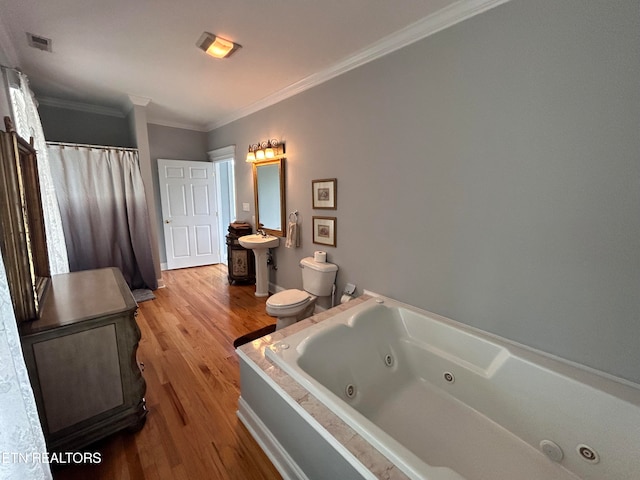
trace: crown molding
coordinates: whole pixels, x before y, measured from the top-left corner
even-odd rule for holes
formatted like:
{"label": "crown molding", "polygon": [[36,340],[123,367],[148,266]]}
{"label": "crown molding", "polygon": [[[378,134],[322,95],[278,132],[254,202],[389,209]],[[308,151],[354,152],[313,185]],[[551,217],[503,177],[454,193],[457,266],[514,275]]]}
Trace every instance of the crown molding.
{"label": "crown molding", "polygon": [[[50,97],[37,97],[39,105],[41,105],[78,111],[95,114],[111,116],[119,118],[125,118],[126,114],[121,110],[114,108],[106,107]],[[148,118],[146,123],[169,127],[202,132],[209,131],[202,124],[180,123],[151,118]],[[134,104],[142,106],[143,102]],[[144,99],[144,97],[135,97],[138,99]]]}
{"label": "crown molding", "polygon": [[254,103],[236,111],[229,115],[207,125],[208,130],[213,130],[275,104],[363,65],[459,23],[472,17],[510,1],[511,0],[460,0],[380,40],[324,70],[320,71],[302,79]]}
{"label": "crown molding", "polygon": [[88,113],[111,116],[120,118],[124,118],[125,114],[121,110],[114,108],[101,106],[68,100],[49,97],[42,97],[38,96],[37,98],[39,105],[41,105],[58,108],[80,111]]}
{"label": "crown molding", "polygon": [[130,94],[128,94],[128,97],[132,105],[146,107],[151,101],[151,99],[146,97],[139,96]]}
{"label": "crown molding", "polygon": [[185,123],[170,121],[162,119],[155,118],[152,116],[147,117],[147,123],[150,124],[161,126],[188,130],[202,132],[208,132],[210,129],[205,126],[201,124],[189,123]]}

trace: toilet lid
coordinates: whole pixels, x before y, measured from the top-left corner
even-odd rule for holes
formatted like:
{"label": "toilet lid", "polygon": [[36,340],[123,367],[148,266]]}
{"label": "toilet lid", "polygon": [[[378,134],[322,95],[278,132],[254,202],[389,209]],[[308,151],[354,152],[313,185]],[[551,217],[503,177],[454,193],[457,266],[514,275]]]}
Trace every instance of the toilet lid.
{"label": "toilet lid", "polygon": [[275,294],[268,298],[267,304],[273,307],[293,307],[308,302],[310,296],[308,292],[296,289],[288,289]]}

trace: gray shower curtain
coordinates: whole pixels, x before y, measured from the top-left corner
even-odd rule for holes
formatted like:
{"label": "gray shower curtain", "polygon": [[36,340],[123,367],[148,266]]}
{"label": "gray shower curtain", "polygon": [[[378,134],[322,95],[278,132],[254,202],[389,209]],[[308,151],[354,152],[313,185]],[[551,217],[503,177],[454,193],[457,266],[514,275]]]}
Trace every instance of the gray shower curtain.
{"label": "gray shower curtain", "polygon": [[60,208],[69,259],[70,270],[74,271],[108,267],[119,267],[131,289],[145,288],[157,289],[157,281],[153,264],[149,231],[149,219],[137,151],[131,149],[57,145],[48,145],[52,174]]}

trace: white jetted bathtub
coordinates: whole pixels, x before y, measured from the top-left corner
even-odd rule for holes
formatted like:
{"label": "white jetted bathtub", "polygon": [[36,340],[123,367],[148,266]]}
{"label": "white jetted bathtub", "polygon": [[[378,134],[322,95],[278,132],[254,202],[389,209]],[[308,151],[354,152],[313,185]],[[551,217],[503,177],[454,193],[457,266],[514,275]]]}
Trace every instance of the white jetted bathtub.
{"label": "white jetted bathtub", "polygon": [[[521,347],[450,320],[380,296],[371,299],[316,324],[271,343],[263,350],[268,360],[311,394],[403,473],[404,478],[438,480],[604,480],[640,480],[640,386]],[[317,420],[323,415],[301,409],[308,396],[289,394],[271,380],[275,376],[283,386],[283,379],[263,365],[260,369],[240,350],[242,394],[239,416],[264,446],[274,441],[284,453],[277,464],[291,462],[293,469],[279,468],[285,478],[383,478],[368,471],[365,461],[359,460]],[[249,421],[247,412],[257,418]]]}

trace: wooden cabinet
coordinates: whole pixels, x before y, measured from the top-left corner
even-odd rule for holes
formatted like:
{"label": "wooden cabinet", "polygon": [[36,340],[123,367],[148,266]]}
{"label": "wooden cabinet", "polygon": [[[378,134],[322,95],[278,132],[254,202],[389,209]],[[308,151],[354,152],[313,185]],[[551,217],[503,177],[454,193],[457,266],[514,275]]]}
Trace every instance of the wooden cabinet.
{"label": "wooden cabinet", "polygon": [[228,280],[230,284],[239,283],[255,283],[255,260],[253,251],[245,248],[241,246],[238,239],[242,236],[251,234],[251,226],[248,224],[242,224],[235,222],[228,226],[228,234],[226,237],[226,241],[228,252]]}
{"label": "wooden cabinet", "polygon": [[84,447],[97,440],[122,429],[137,429],[142,427],[147,413],[144,396],[146,388],[136,357],[140,333],[136,320],[137,305],[119,270],[114,267],[53,276],[38,320],[20,324],[20,331],[23,351],[47,444],[50,450],[67,451]]}

